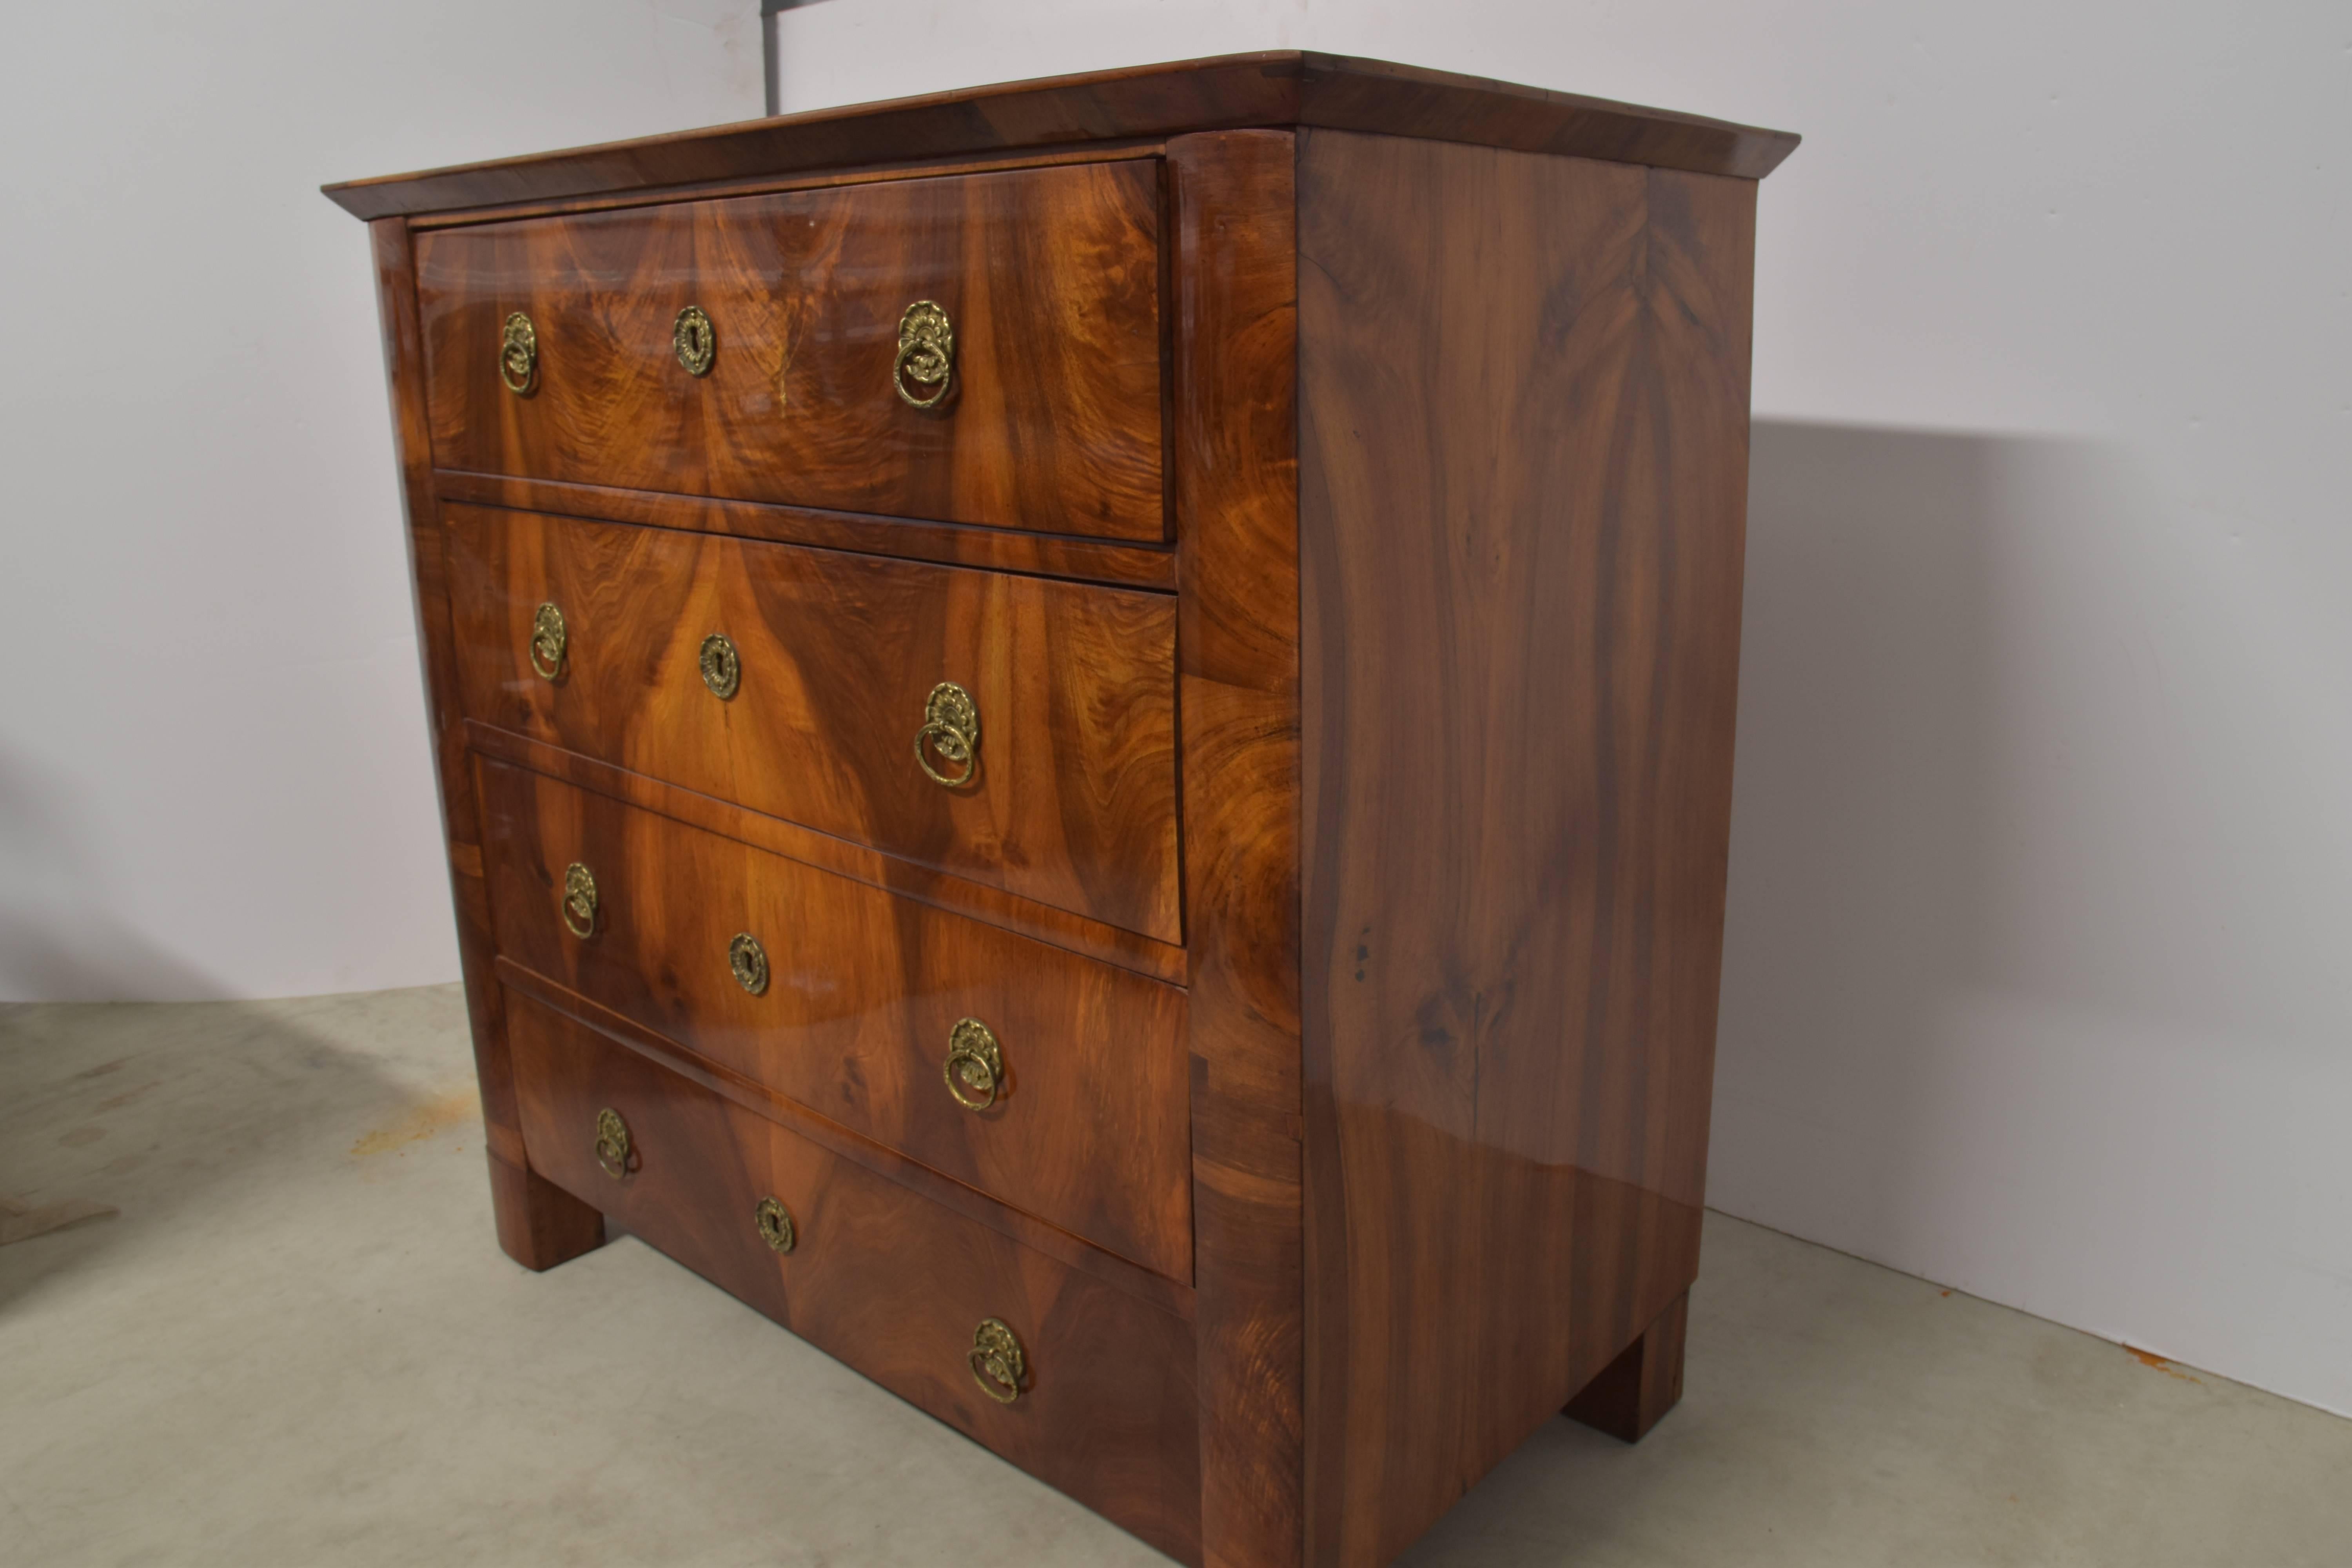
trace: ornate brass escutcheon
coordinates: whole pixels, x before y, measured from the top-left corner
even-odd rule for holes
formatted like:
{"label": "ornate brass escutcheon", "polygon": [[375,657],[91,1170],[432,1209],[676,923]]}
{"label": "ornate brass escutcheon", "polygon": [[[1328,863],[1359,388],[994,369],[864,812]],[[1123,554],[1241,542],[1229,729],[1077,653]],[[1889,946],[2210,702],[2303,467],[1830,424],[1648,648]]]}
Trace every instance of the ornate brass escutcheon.
{"label": "ornate brass escutcheon", "polygon": [[698,306],[689,305],[679,311],[674,321],[673,344],[678,362],[692,376],[702,377],[709,372],[715,356],[716,342],[715,328],[709,317]]}
{"label": "ornate brass escutcheon", "polygon": [[965,1017],[952,1026],[943,1073],[950,1095],[963,1107],[976,1112],[988,1110],[997,1099],[1003,1071],[1000,1044],[988,1026],[976,1018]]}
{"label": "ornate brass escutcheon", "polygon": [[761,1237],[772,1251],[780,1255],[791,1253],[796,1244],[796,1233],[793,1219],[784,1205],[773,1196],[761,1196],[755,1207],[755,1225]]}
{"label": "ornate brass escutcheon", "polygon": [[619,1112],[608,1107],[599,1110],[595,1121],[594,1155],[601,1169],[616,1180],[625,1179],[630,1172],[634,1149],[628,1130]]}
{"label": "ornate brass escutcheon", "polygon": [[534,615],[529,646],[529,658],[535,671],[544,679],[553,682],[561,674],[568,642],[568,632],[565,618],[560,607],[552,602],[544,602],[538,605]]}
{"label": "ornate brass escutcheon", "polygon": [[699,669],[706,687],[720,700],[731,699],[739,689],[740,679],[740,661],[737,647],[723,635],[715,633],[705,638],[699,649]]}
{"label": "ornate brass escutcheon", "polygon": [[568,865],[564,873],[560,911],[565,926],[576,936],[585,939],[594,934],[599,896],[593,875],[584,864],[574,862]]}
{"label": "ornate brass escutcheon", "polygon": [[[915,753],[919,765],[934,782],[952,789],[967,784],[976,776],[980,726],[976,704],[969,692],[954,683],[941,683],[933,689],[926,701],[925,722],[915,740]],[[929,753],[935,751],[944,763],[962,770],[951,775],[932,765]]]}
{"label": "ornate brass escutcheon", "polygon": [[770,964],[762,944],[749,932],[740,932],[731,939],[729,950],[729,964],[735,980],[748,993],[755,996],[764,994],[770,981]]}
{"label": "ornate brass escutcheon", "polygon": [[999,1319],[987,1318],[977,1326],[968,1361],[976,1382],[987,1395],[1000,1404],[1011,1405],[1019,1397],[1027,1376],[1025,1355],[1013,1331]]}
{"label": "ornate brass escutcheon", "polygon": [[[902,400],[918,410],[937,406],[948,395],[952,377],[954,351],[953,330],[946,310],[936,302],[926,299],[911,304],[902,315],[898,331],[898,348],[893,369],[893,384]],[[908,388],[909,380],[921,386],[937,388],[927,396],[919,396]]]}
{"label": "ornate brass escutcheon", "polygon": [[517,311],[509,315],[504,321],[499,364],[500,379],[509,391],[518,395],[527,395],[535,386],[537,353],[535,327],[527,314]]}

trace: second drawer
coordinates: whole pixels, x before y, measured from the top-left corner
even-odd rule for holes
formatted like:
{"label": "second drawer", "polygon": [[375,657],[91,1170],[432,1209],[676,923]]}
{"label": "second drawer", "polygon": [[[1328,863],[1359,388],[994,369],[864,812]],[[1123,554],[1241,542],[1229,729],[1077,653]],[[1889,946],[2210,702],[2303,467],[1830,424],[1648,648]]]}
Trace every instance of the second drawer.
{"label": "second drawer", "polygon": [[1025,1212],[1172,1279],[1191,1279],[1189,1100],[1180,989],[662,817],[513,766],[480,761],[484,850],[498,948],[509,959],[858,1132]]}
{"label": "second drawer", "polygon": [[[449,577],[464,710],[475,719],[1171,943],[1181,942],[1177,874],[1174,603],[1169,595],[666,530],[451,506]],[[968,697],[969,748],[933,725],[942,683]]]}

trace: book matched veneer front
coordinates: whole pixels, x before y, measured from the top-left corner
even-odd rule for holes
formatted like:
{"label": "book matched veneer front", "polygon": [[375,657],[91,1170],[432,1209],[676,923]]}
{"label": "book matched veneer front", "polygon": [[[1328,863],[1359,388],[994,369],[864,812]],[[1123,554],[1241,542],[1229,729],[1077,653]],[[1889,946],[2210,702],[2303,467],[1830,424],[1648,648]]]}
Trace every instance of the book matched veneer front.
{"label": "book matched veneer front", "polygon": [[[679,1076],[526,996],[509,991],[506,1007],[523,1139],[533,1170],[828,1353],[1181,1561],[1200,1562],[1200,1458],[1190,1322],[961,1215]],[[982,1325],[1001,1325],[992,1363],[980,1349]]]}
{"label": "book matched veneer front", "polygon": [[[450,592],[465,712],[481,721],[1170,943],[1181,942],[1175,749],[1175,605],[1172,595],[675,531],[451,505],[446,510]],[[970,757],[929,727],[943,683],[969,700]]]}
{"label": "book matched veneer front", "polygon": [[1022,1211],[1180,1282],[1192,1279],[1190,1137],[1181,990],[522,770],[484,760],[476,765],[496,943],[504,958],[684,1047],[696,1056]]}
{"label": "book matched veneer front", "polygon": [[1155,542],[1164,539],[1159,161],[1129,160],[907,180],[458,226],[417,237],[417,278],[436,461],[443,468],[1065,534]]}

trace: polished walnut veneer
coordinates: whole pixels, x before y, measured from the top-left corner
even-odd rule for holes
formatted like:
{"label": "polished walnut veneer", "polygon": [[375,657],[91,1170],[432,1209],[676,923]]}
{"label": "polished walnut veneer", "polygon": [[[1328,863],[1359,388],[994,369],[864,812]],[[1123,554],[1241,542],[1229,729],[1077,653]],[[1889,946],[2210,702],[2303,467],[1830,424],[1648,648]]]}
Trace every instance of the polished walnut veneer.
{"label": "polished walnut veneer", "polygon": [[1560,1411],[1632,1441],[1675,1403],[1697,1254],[1727,849],[1743,531],[1755,184],[1795,143],[1781,133],[1370,62],[1280,53],[990,89],[330,188],[373,233],[425,668],[501,1245],[535,1268],[593,1247],[612,1218],[890,1389],[1184,1562],[1262,1568],[1387,1563],[1541,1421]]}
{"label": "polished walnut veneer", "polygon": [[[1198,1554],[1198,1458],[1191,1325],[1181,1317],[975,1225],[766,1118],[736,1107],[536,1002],[517,1000],[507,1010],[522,1133],[553,1180],[591,1198],[624,1226],[881,1384],[1181,1559]],[[986,1395],[966,1359],[978,1323],[992,1317],[1016,1326],[1029,1375],[1011,1405]],[[599,1163],[593,1141],[580,1135],[607,1109],[617,1114],[629,1142],[619,1178]],[[793,1227],[791,1250],[780,1253],[758,1227],[761,1198],[780,1197]]]}
{"label": "polished walnut veneer", "polygon": [[[446,512],[462,691],[469,717],[1171,943],[1179,942],[1173,605],[1169,595],[825,551],[453,506]],[[908,763],[930,690],[944,679],[971,693],[981,722],[977,760],[968,786],[947,790]],[[560,606],[566,647],[551,679],[531,664],[531,626],[541,604]],[[732,692],[718,697],[698,668],[701,647],[712,636],[727,637],[737,673]]]}
{"label": "polished walnut veneer", "polygon": [[[433,231],[417,237],[416,264],[436,462],[446,468],[1155,542],[1164,538],[1158,163],[1130,160],[633,208]],[[875,363],[889,363],[906,307],[923,300],[949,300],[958,374],[946,403],[914,418],[898,398],[875,398]],[[531,319],[541,366],[528,395],[512,396],[499,377],[500,323],[517,310]],[[717,341],[700,375],[646,344],[668,344],[680,310],[703,310]]]}
{"label": "polished walnut veneer", "polygon": [[[708,1060],[1005,1202],[1181,1282],[1191,1280],[1191,1193],[1181,989],[888,893],[512,766],[485,761],[479,772],[485,862],[500,952],[510,960],[672,1039]],[[964,1018],[979,1020],[996,1038],[993,1090],[949,1084],[951,1034]],[[558,911],[565,871],[574,862],[590,868],[598,892],[593,937],[576,939]],[[754,994],[730,966],[730,944],[740,932],[761,943],[770,973]]]}

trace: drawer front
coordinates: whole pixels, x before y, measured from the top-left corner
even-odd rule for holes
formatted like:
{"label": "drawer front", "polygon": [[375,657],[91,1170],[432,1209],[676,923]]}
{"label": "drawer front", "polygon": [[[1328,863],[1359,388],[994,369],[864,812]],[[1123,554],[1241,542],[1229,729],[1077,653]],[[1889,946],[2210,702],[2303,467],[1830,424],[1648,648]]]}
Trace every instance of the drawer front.
{"label": "drawer front", "polygon": [[[509,959],[929,1167],[1168,1277],[1192,1278],[1189,1094],[1181,990],[499,763],[479,763],[485,856],[498,947]],[[757,942],[765,980],[755,994],[739,976],[733,950],[739,934]],[[565,908],[567,871],[577,863],[593,879],[593,910]]]}
{"label": "drawer front", "polygon": [[[937,1205],[509,991],[506,1013],[525,1146],[532,1167],[647,1241],[887,1388],[1180,1560],[1198,1563],[1200,1494],[1191,1324]],[[1025,1363],[1016,1396],[1007,1405],[983,1392],[971,1366],[976,1330],[990,1318],[1010,1329]],[[757,1214],[763,1197],[781,1203],[791,1226],[790,1250],[781,1252],[782,1220],[771,1210],[764,1235]]]}
{"label": "drawer front", "polygon": [[[1168,595],[693,533],[451,507],[449,577],[466,712],[482,721],[1171,943],[1181,942],[1175,778],[1173,600]],[[946,681],[970,693],[979,731],[971,780],[951,788],[928,773],[916,747],[934,689]],[[731,696],[719,697],[702,671],[702,648],[713,634],[730,639],[737,675]],[[564,632],[552,664],[533,633],[541,604],[558,606]],[[922,753],[941,778],[960,773],[932,741]]]}
{"label": "drawer front", "polygon": [[[420,235],[416,258],[435,461],[443,468],[1115,539],[1164,539],[1159,164],[1139,161],[884,183],[462,227]],[[924,300],[944,310],[950,353],[944,382],[922,382],[919,359],[898,367],[909,308]],[[679,315],[692,308],[708,321],[709,356],[702,374],[688,369],[700,342],[679,346]],[[529,362],[507,359],[507,322],[519,312],[530,322]]]}

